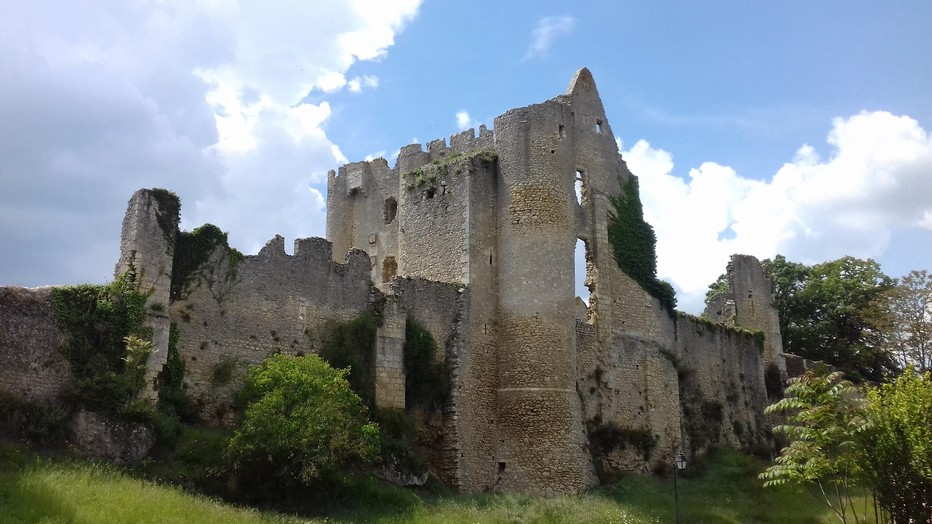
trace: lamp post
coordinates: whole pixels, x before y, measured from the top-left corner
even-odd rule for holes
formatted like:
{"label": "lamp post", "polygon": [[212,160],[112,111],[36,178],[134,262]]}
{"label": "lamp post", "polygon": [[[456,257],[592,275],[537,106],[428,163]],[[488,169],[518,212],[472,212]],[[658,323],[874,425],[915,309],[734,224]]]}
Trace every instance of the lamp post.
{"label": "lamp post", "polygon": [[687,464],[686,456],[681,451],[676,455],[674,463],[675,467],[673,471],[674,477],[674,488],[675,510],[675,522],[679,524],[678,494],[677,487],[677,472],[685,471]]}

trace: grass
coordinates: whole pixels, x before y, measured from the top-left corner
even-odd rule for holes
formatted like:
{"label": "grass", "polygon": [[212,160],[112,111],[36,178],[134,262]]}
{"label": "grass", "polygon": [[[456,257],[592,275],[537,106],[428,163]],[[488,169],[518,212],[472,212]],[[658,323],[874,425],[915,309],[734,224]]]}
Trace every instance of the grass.
{"label": "grass", "polygon": [[[38,457],[18,446],[0,442],[0,522],[22,523],[173,522],[289,523],[312,522],[444,523],[455,522],[534,523],[592,522],[597,523],[673,523],[673,479],[625,475],[617,482],[582,495],[541,498],[518,495],[481,494],[461,495],[440,487],[416,491],[390,486],[369,477],[350,480],[332,492],[323,517],[303,518],[239,507],[173,486],[133,477],[133,473],[104,465],[68,459]],[[721,452],[705,464],[691,465],[689,478],[678,478],[681,523],[827,523],[837,521],[829,510],[803,490],[786,487],[764,489],[755,476],[763,467],[760,462],[732,451]],[[209,436],[200,435],[202,441],[212,440]]]}

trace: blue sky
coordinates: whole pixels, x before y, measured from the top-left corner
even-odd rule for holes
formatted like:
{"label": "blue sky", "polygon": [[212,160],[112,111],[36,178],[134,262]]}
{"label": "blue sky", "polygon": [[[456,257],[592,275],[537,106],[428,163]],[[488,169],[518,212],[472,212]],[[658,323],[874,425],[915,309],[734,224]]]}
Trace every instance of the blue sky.
{"label": "blue sky", "polygon": [[678,287],[681,307],[698,312],[705,285],[723,271],[729,253],[747,252],[763,258],[779,253],[809,263],[850,255],[877,258],[890,276],[932,266],[932,32],[932,3],[924,1],[718,2],[457,2],[423,1],[236,2],[227,0],[141,2],[9,0],[0,5],[0,240],[0,283],[30,286],[107,281],[118,254],[119,228],[127,199],[138,187],[167,187],[182,196],[184,228],[211,221],[227,231],[235,247],[252,254],[276,233],[291,239],[324,234],[325,173],[343,162],[394,154],[405,144],[448,136],[464,126],[486,124],[508,109],[540,102],[563,92],[576,69],[591,69],[624,157],[641,182],[646,216],[658,232],[659,273]]}

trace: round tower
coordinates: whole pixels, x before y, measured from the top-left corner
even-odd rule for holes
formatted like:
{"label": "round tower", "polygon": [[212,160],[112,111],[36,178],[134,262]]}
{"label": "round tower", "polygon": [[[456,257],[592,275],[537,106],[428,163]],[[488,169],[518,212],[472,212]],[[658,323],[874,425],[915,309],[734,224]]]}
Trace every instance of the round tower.
{"label": "round tower", "polygon": [[507,112],[495,120],[495,142],[501,177],[499,187],[499,325],[497,391],[498,440],[496,490],[547,494],[577,492],[595,483],[590,456],[586,449],[579,397],[576,390],[574,291],[574,253],[576,238],[575,159],[563,122],[570,121],[568,106],[555,100]]}

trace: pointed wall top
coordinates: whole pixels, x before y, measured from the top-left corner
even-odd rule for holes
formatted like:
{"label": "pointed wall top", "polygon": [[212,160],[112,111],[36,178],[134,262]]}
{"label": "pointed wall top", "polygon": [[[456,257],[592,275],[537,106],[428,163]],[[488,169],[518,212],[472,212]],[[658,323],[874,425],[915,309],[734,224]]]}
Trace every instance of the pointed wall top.
{"label": "pointed wall top", "polygon": [[571,81],[565,94],[567,95],[571,95],[578,91],[581,91],[587,89],[595,89],[595,84],[591,73],[587,68],[583,67],[575,73]]}

